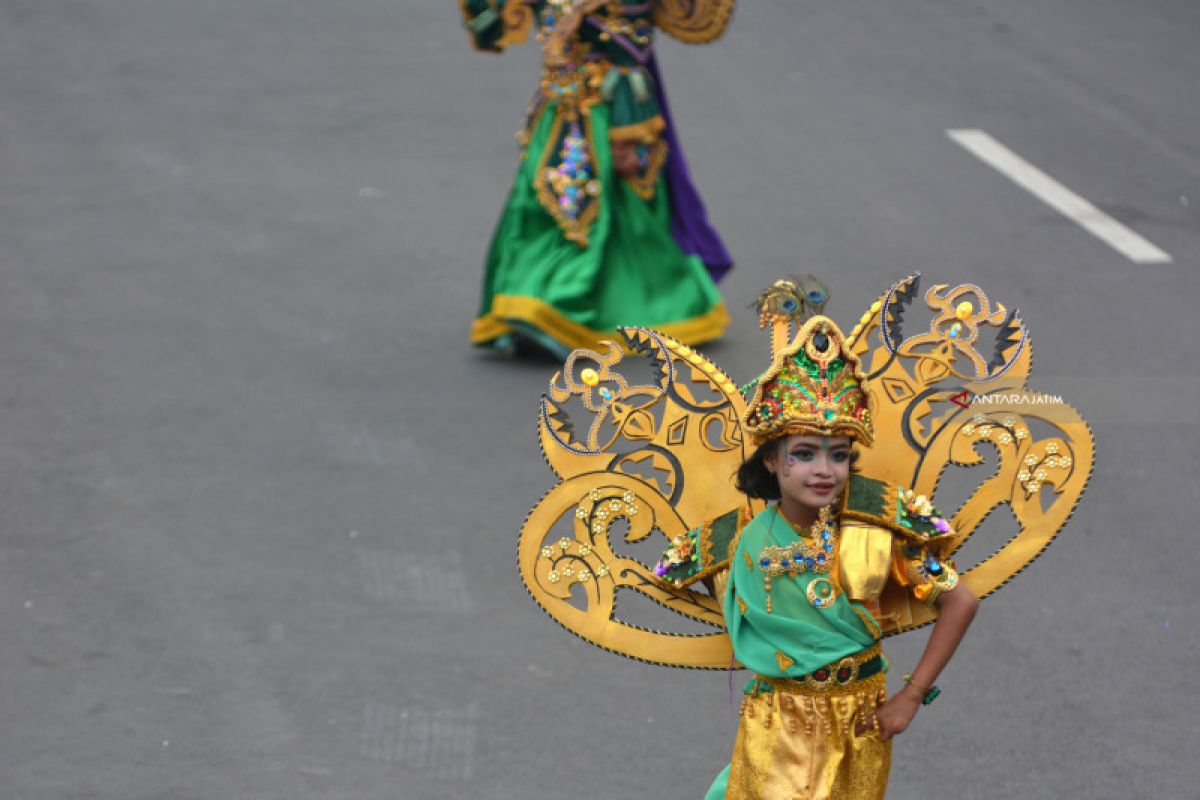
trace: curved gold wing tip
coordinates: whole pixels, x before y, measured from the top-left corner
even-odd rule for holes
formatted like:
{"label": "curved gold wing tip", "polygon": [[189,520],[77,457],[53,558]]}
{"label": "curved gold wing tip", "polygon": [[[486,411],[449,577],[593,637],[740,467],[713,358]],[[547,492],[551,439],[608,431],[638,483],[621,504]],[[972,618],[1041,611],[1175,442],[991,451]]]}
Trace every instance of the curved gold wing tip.
{"label": "curved gold wing tip", "polygon": [[[652,342],[658,345],[665,351],[681,357],[714,377],[723,378],[725,382],[732,383],[727,374],[714,362],[697,349],[683,343],[667,334],[650,328],[631,326],[617,328],[633,346],[635,342],[645,344]],[[640,351],[644,352],[646,348],[642,347]]]}
{"label": "curved gold wing tip", "polygon": [[622,326],[616,330],[625,341],[623,351],[636,355],[640,355],[648,351],[653,343],[663,344],[663,338],[670,339],[659,332],[650,328],[638,326]]}
{"label": "curved gold wing tip", "polygon": [[[1083,477],[1072,507],[1052,535],[1051,534],[1037,551],[1003,580],[990,589],[979,595],[978,599],[982,600],[994,594],[1022,573],[1048,549],[1074,518],[1095,472],[1096,462],[1095,436],[1092,427],[1082,416],[1076,407],[1068,403],[1062,403],[1058,406],[1068,408],[1077,416],[1071,421],[1071,425],[1082,425],[1087,434],[1090,453],[1087,472]],[[985,557],[976,563],[981,564],[989,560],[1020,535],[1020,530]],[[885,633],[885,637],[917,629],[931,623],[933,619],[924,622]],[[1000,506],[1006,504],[1001,502],[989,509],[976,523],[976,531]],[[945,473],[939,476],[930,493],[931,498],[935,493]],[[965,578],[975,567],[971,567],[960,574]],[[962,546],[964,539],[955,549]]]}
{"label": "curved gold wing tip", "polygon": [[[1022,574],[1026,569],[1044,553],[1075,516],[1078,506],[1078,500],[1075,507],[1067,515],[1056,533],[1046,541],[1040,549],[1023,564],[1002,581],[992,588],[977,597],[981,601],[991,596],[1014,580],[1017,576]],[[1079,497],[1081,499],[1093,472],[1094,467],[1089,471]],[[915,627],[923,627],[927,622]],[[992,553],[993,556],[999,549]],[[981,524],[985,520],[979,520]]]}
{"label": "curved gold wing tip", "polygon": [[[529,587],[522,573],[522,585],[528,595],[538,608],[558,626],[578,639],[606,652],[632,660],[656,666],[669,668],[684,669],[709,670],[713,671],[726,669],[727,665],[721,664],[707,665],[681,664],[653,659],[624,652],[590,638],[578,632],[555,617],[540,600]],[[685,638],[689,635],[671,633],[630,623],[622,623],[639,630],[653,634]],[[526,520],[534,513],[531,508]],[[520,574],[520,562],[518,554],[518,571]]]}
{"label": "curved gold wing tip", "polygon": [[559,416],[559,408],[544,394],[539,407],[538,440],[543,456],[555,474],[560,474],[553,467],[549,454],[545,449],[545,441],[547,437],[564,450],[575,455],[586,456],[600,455],[600,451],[586,446],[583,442],[574,436],[574,425],[565,415]]}
{"label": "curved gold wing tip", "polygon": [[[577,638],[613,654],[659,667],[669,667],[679,669],[710,669],[715,670],[727,668],[727,656],[719,662],[697,663],[684,663],[663,660],[618,649],[611,644],[600,642],[559,619],[533,589],[526,571],[522,570],[522,547],[523,537],[539,510],[553,494],[559,492],[562,487],[560,483],[547,490],[526,514],[521,525],[522,536],[518,541],[516,558],[517,572],[521,577],[521,585],[535,605],[557,625]],[[692,614],[676,611],[692,621],[701,622],[713,630],[708,633],[681,633],[661,630],[617,618],[618,601],[614,600],[610,612],[610,619],[619,625],[632,630],[675,639],[698,639],[723,636],[725,630]],[[647,488],[654,489],[635,477],[623,476]],[[605,477],[617,477],[606,473]],[[649,569],[643,563],[643,569]]]}
{"label": "curved gold wing tip", "polygon": [[907,285],[919,280],[923,277],[923,273],[919,270],[908,274],[901,278],[895,281],[889,291],[894,291],[899,288]]}
{"label": "curved gold wing tip", "polygon": [[[575,631],[554,617],[529,589],[526,585],[525,590],[542,612],[561,628],[570,633],[576,638],[608,653],[639,662],[666,668],[704,670],[714,671],[727,669],[726,665],[703,665],[681,664],[663,661],[658,661],[648,658],[623,652],[587,637]],[[664,635],[672,635],[653,629],[636,626],[644,631]]]}
{"label": "curved gold wing tip", "polygon": [[539,423],[538,437],[537,435],[539,451],[545,464],[549,468],[551,473],[562,479],[564,476],[555,466],[554,462],[550,454],[546,449],[546,438],[541,435],[541,428]]}

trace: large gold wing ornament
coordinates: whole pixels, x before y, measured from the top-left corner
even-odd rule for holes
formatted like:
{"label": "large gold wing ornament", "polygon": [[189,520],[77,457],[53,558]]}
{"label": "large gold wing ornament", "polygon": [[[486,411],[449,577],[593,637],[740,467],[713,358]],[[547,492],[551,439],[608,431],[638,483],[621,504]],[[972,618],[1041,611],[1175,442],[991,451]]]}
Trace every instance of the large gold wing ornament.
{"label": "large gold wing ornament", "polygon": [[[742,398],[732,380],[704,356],[669,337],[641,327],[619,331],[645,377],[639,380],[622,375],[624,353],[615,343],[604,352],[576,349],[553,379],[541,405],[539,429],[543,453],[561,482],[542,498],[526,520],[518,545],[521,576],[533,598],[555,621],[593,644],[637,659],[671,666],[710,667],[730,664],[731,653],[719,601],[705,592],[673,587],[655,578],[650,566],[668,541],[685,533],[706,519],[747,503],[730,478],[748,454],[741,433]],[[619,617],[617,600],[648,600],[670,613],[658,615],[668,622],[691,622],[691,630],[656,630],[646,621]]]}
{"label": "large gold wing ornament", "polygon": [[[973,489],[951,518],[958,550],[1000,506],[1008,506],[1018,529],[963,575],[964,583],[981,599],[996,590],[1036,558],[1066,524],[1082,496],[1094,466],[1094,441],[1090,428],[1075,409],[1056,396],[1028,386],[1033,356],[1030,335],[1018,313],[990,300],[980,287],[970,284],[934,285],[923,296],[932,318],[922,329],[906,322],[917,302],[920,274],[901,280],[872,305],[847,338],[864,367],[876,425],[876,445],[863,450],[858,466],[864,475],[901,485],[932,498],[944,476],[953,468],[992,469],[981,482],[972,476]],[[931,622],[935,611],[922,607],[909,624],[889,634]]]}
{"label": "large gold wing ornament", "polygon": [[[680,587],[656,578],[650,565],[677,537],[735,509],[744,521],[763,507],[735,490],[732,475],[751,451],[741,424],[746,402],[731,378],[703,355],[665,335],[644,328],[624,328],[622,346],[610,343],[605,351],[575,350],[553,379],[540,407],[539,433],[544,456],[560,482],[534,507],[520,533],[518,562],[523,582],[535,601],[557,622],[594,645],[640,660],[676,667],[727,668],[733,660],[719,601],[699,582]],[[997,507],[1008,504],[1020,530],[1004,532],[997,551],[963,573],[963,580],[979,597],[989,594],[1032,561],[1063,527],[1081,497],[1093,465],[1092,432],[1072,407],[1026,388],[1032,356],[1029,336],[1019,318],[972,285],[934,286],[923,297],[933,317],[927,328],[910,331],[920,276],[912,276],[896,284],[873,305],[847,339],[867,374],[876,431],[875,447],[864,449],[858,466],[865,476],[905,486],[932,497],[951,466],[986,473],[952,517],[959,548]],[[805,316],[821,309],[828,291],[809,276],[777,283],[758,298],[761,325],[772,323],[775,349],[798,330]],[[916,615],[884,633],[895,633],[930,622],[933,613],[918,609]]]}

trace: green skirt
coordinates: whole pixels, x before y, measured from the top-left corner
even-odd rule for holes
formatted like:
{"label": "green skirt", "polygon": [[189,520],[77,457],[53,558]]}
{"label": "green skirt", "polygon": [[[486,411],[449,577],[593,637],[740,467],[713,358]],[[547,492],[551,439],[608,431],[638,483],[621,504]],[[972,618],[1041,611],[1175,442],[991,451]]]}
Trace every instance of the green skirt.
{"label": "green skirt", "polygon": [[595,347],[602,339],[616,340],[617,326],[651,327],[690,345],[719,337],[730,321],[720,295],[700,258],[683,253],[672,236],[670,200],[665,180],[660,173],[652,198],[647,200],[614,173],[608,144],[609,108],[604,104],[593,105],[582,121],[587,130],[591,153],[599,186],[584,245],[568,239],[559,223],[540,202],[535,180],[544,167],[546,148],[562,145],[556,103],[551,100],[538,118],[488,252],[480,310],[471,330],[472,344],[506,347],[514,333],[523,334],[561,357],[577,347]]}

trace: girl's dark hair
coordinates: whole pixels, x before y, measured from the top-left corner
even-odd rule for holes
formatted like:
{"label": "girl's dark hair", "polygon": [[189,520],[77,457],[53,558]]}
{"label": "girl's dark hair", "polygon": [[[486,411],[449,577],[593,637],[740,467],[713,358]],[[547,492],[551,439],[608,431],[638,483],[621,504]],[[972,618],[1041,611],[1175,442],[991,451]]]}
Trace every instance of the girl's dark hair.
{"label": "girl's dark hair", "polygon": [[[778,500],[781,496],[778,480],[765,466],[765,456],[780,445],[785,439],[781,437],[760,445],[752,455],[740,465],[735,474],[735,484],[737,489],[751,498],[766,500]],[[857,446],[852,442],[850,457],[850,473],[857,473],[857,462],[860,454]]]}
{"label": "girl's dark hair", "polygon": [[752,455],[740,465],[735,475],[735,484],[737,489],[751,498],[767,500],[778,500],[781,494],[777,478],[765,466],[765,456],[778,447],[782,439],[775,439],[760,445]]}

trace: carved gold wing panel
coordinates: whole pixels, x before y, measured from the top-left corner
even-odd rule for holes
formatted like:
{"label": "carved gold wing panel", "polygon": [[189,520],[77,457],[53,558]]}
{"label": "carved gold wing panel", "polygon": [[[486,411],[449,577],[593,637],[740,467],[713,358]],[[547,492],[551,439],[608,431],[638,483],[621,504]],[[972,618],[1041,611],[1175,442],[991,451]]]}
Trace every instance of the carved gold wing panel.
{"label": "carved gold wing panel", "polygon": [[[949,466],[986,469],[995,462],[953,516],[957,549],[975,533],[987,515],[1007,504],[1019,527],[997,550],[964,573],[964,582],[980,598],[992,593],[1038,556],[1065,525],[1082,496],[1093,467],[1094,445],[1091,430],[1076,410],[1060,398],[1028,386],[1033,352],[1029,333],[1017,312],[991,300],[973,284],[936,285],[923,294],[932,318],[927,327],[912,330],[921,276],[914,275],[896,284],[875,303],[849,335],[850,346],[865,367],[877,432],[876,446],[863,451],[858,467],[868,476],[904,485],[932,498]],[[933,620],[931,608],[904,630]]]}
{"label": "carved gold wing panel", "polygon": [[[558,623],[595,645],[637,659],[670,666],[724,668],[732,662],[719,600],[698,588],[676,587],[654,578],[650,565],[671,540],[707,520],[746,504],[731,478],[750,450],[740,423],[746,404],[731,379],[707,358],[671,338],[648,329],[625,328],[623,348],[610,342],[605,351],[576,350],[555,377],[541,403],[539,433],[544,456],[560,481],[533,509],[519,535],[519,563],[522,579],[535,601]],[[963,580],[979,597],[989,595],[1038,556],[1064,526],[1082,496],[1094,463],[1093,434],[1077,411],[1059,398],[1028,386],[1032,357],[1031,338],[1018,314],[991,300],[972,284],[936,285],[923,294],[925,310],[918,305],[920,275],[901,280],[874,303],[846,339],[863,366],[875,423],[876,445],[863,449],[858,467],[865,476],[904,486],[933,498],[949,469],[966,471],[969,491],[957,510],[938,504],[954,525],[956,549],[978,532],[987,517],[1001,507],[1009,508],[1017,530],[1002,530],[993,552],[963,572]],[[933,611],[917,604],[913,616],[883,629],[889,635],[931,622]],[[777,340],[789,323],[784,314],[774,327]],[[635,598],[632,614],[618,608],[624,598]],[[649,622],[637,614],[638,609],[658,612]]]}
{"label": "carved gold wing panel", "polygon": [[[710,518],[746,503],[732,484],[732,475],[746,456],[739,422],[743,400],[729,377],[699,353],[667,336],[640,327],[620,330],[632,358],[611,342],[606,352],[574,350],[542,399],[539,430],[544,455],[561,482],[542,498],[527,519],[518,542],[521,577],[534,600],[556,621],[594,645],[644,661],[682,667],[724,668],[732,659],[719,601],[703,591],[670,587],[654,578],[650,565],[671,540]],[[619,615],[617,601],[634,594],[658,607],[654,622],[677,630],[660,630],[645,621]],[[690,631],[673,624],[691,620]]]}

